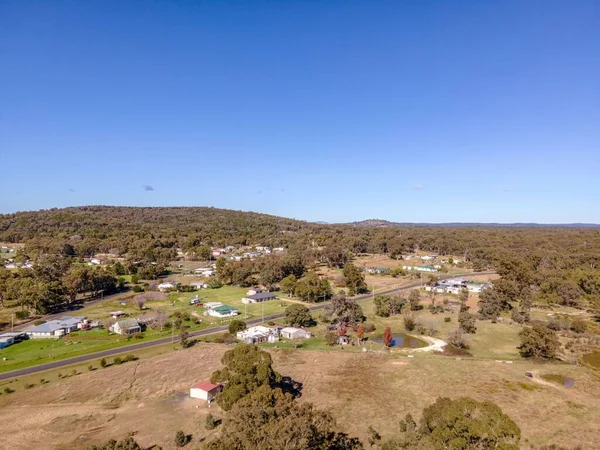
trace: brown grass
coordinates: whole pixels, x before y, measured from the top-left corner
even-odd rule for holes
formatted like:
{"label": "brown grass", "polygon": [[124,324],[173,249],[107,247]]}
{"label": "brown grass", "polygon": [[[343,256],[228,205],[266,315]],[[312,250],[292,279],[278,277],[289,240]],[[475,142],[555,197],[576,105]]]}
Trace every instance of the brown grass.
{"label": "brown grass", "polygon": [[[479,400],[489,399],[497,403],[519,424],[528,443],[538,445],[549,442],[571,446],[577,443],[591,449],[596,441],[595,428],[600,416],[596,403],[600,390],[600,382],[587,368],[555,364],[539,366],[525,361],[510,365],[481,360],[468,360],[420,354],[411,359],[395,355],[283,350],[273,350],[276,370],[305,384],[302,399],[332,411],[342,429],[365,439],[368,426],[372,425],[387,438],[396,432],[399,419],[409,412],[415,417],[438,396],[469,396]],[[83,374],[13,394],[0,396],[0,420],[3,424],[3,445],[12,449],[44,448],[55,449],[82,447],[133,431],[142,446],[160,445],[170,449],[175,431],[181,429],[197,437],[205,433],[202,425],[209,408],[200,402],[186,398],[189,386],[210,376],[220,365],[220,359],[227,346],[200,344],[190,349]],[[536,369],[574,379],[571,389],[534,384],[524,373]],[[211,408],[210,412],[219,416],[219,408]]]}

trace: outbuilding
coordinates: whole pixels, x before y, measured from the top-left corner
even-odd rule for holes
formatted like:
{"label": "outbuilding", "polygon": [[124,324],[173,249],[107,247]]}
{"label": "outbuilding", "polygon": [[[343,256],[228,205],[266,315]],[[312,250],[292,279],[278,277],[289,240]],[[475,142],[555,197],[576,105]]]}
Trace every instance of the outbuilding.
{"label": "outbuilding", "polygon": [[281,337],[289,339],[304,339],[312,337],[311,333],[305,330],[299,328],[291,327],[286,327],[281,329],[280,333]]}
{"label": "outbuilding", "polygon": [[276,297],[273,293],[267,292],[262,292],[252,295],[247,295],[246,297],[242,299],[242,303],[246,304],[255,303],[259,303],[276,299]]}
{"label": "outbuilding", "polygon": [[195,385],[190,388],[190,398],[196,398],[207,401],[209,403],[216,399],[217,394],[222,391],[222,385],[218,384],[214,384],[208,381],[203,381]]}

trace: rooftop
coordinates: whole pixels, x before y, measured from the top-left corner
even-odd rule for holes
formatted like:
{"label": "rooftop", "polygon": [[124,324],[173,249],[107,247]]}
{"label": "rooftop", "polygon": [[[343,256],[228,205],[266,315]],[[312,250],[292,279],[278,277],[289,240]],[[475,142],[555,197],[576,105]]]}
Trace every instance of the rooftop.
{"label": "rooftop", "polygon": [[200,389],[207,392],[211,391],[214,389],[219,387],[219,385],[214,384],[208,381],[203,381],[201,382],[196,384],[191,387],[193,388]]}
{"label": "rooftop", "polygon": [[252,295],[247,296],[246,298],[257,300],[259,300],[269,298],[273,298],[277,297],[272,293],[268,292],[261,292],[263,293],[259,293]]}

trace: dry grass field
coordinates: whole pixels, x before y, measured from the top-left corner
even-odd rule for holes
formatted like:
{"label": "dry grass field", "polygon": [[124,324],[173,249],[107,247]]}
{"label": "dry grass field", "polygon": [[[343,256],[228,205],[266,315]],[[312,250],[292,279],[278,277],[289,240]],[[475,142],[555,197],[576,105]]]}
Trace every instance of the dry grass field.
{"label": "dry grass field", "polygon": [[[408,412],[419,418],[421,410],[438,396],[469,396],[479,400],[489,399],[500,405],[522,428],[522,448],[554,443],[571,447],[580,443],[585,449],[598,447],[597,434],[600,417],[597,401],[600,394],[600,380],[597,374],[585,368],[561,364],[539,364],[521,360],[511,364],[501,364],[491,360],[457,359],[421,353],[412,358],[395,354],[369,354],[299,350],[272,350],[276,370],[304,383],[302,401],[310,401],[333,412],[341,429],[365,439],[368,426],[372,425],[387,438],[396,432],[399,420]],[[132,431],[142,446],[160,445],[166,449],[174,448],[173,437],[179,428],[194,435],[194,440],[207,434],[202,424],[209,410],[202,402],[186,398],[189,386],[210,376],[220,365],[220,359],[227,346],[216,344],[198,344],[192,348],[91,372],[0,397],[0,419],[3,433],[0,447],[8,449],[79,449],[112,437],[119,438]],[[574,382],[571,388],[543,379],[540,375],[554,375],[546,379],[570,378]],[[524,375],[531,370],[537,375],[531,380]],[[219,416],[219,408],[215,406],[209,412]]]}

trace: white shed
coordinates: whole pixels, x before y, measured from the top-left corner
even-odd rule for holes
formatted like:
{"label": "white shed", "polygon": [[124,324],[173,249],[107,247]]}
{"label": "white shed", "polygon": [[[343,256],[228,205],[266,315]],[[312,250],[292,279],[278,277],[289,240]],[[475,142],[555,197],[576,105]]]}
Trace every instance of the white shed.
{"label": "white shed", "polygon": [[212,383],[208,381],[204,381],[195,385],[190,388],[190,397],[204,400],[210,403],[215,399],[217,394],[222,391],[222,385],[217,385]]}

